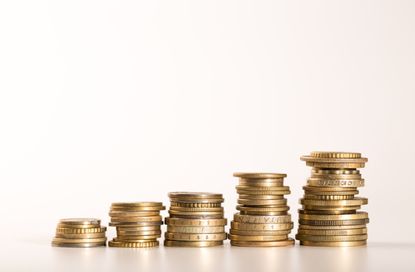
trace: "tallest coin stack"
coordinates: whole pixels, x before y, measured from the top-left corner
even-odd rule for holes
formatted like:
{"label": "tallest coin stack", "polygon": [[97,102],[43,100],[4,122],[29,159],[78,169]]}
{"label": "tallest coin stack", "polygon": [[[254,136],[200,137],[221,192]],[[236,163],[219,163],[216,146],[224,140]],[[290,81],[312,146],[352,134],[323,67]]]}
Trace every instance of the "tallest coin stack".
{"label": "tallest coin stack", "polygon": [[357,188],[365,185],[358,168],[364,168],[367,158],[362,157],[360,153],[337,152],[312,152],[310,155],[302,156],[301,160],[305,161],[307,165],[313,167],[311,176],[308,180],[307,185],[303,187],[304,191],[304,198],[299,201],[303,205],[303,209],[299,210],[299,228],[296,237],[300,242],[301,245],[312,246],[355,246],[366,245],[367,237],[367,230],[366,225],[369,221],[367,212],[356,211],[369,202],[366,198],[355,197],[358,192]]}

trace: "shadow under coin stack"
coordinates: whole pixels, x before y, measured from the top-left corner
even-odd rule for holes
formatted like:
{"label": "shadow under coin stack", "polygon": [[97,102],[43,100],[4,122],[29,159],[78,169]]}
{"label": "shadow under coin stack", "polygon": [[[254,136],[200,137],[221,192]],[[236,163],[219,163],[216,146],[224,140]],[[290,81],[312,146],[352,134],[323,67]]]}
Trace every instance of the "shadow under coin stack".
{"label": "shadow under coin stack", "polygon": [[160,211],[165,209],[161,202],[134,202],[130,203],[112,203],[110,212],[109,214],[111,218],[110,226],[116,226],[117,237],[108,243],[110,247],[139,248],[154,247],[159,245],[159,241],[157,239],[161,237],[161,226],[163,223]]}
{"label": "shadow under coin stack", "polygon": [[166,218],[167,230],[165,237],[164,245],[174,247],[206,247],[223,245],[223,240],[226,240],[226,235],[225,228],[227,221],[224,217],[224,210],[221,204],[224,200],[222,194],[198,192],[171,192],[169,196],[171,203],[169,213],[170,217]]}
{"label": "shadow under coin stack", "polygon": [[307,166],[313,166],[311,176],[308,180],[307,185],[303,187],[305,192],[304,197],[299,203],[303,205],[303,209],[299,210],[299,227],[296,239],[300,240],[300,245],[313,246],[357,246],[366,245],[367,237],[367,230],[366,225],[369,221],[367,212],[358,212],[361,206],[368,203],[367,198],[354,197],[358,192],[357,188],[364,186],[364,179],[362,179],[358,168],[363,168],[368,158],[362,158],[360,153],[332,152],[312,152],[311,155],[302,156],[301,160],[306,161]]}
{"label": "shadow under coin stack", "polygon": [[52,242],[52,246],[65,247],[91,247],[106,246],[106,227],[101,227],[99,219],[89,218],[70,218],[66,219],[61,219],[58,224],[56,230],[56,234]]}
{"label": "shadow under coin stack", "polygon": [[237,209],[239,213],[234,214],[234,219],[231,223],[231,227],[229,237],[232,246],[253,247],[272,247],[294,245],[294,239],[288,237],[293,227],[293,223],[291,220],[291,216],[288,212],[287,200],[283,196],[290,194],[289,186],[284,186],[283,181],[286,176],[285,174],[263,173],[235,173],[234,176],[239,178],[239,183],[236,187],[239,196]]}

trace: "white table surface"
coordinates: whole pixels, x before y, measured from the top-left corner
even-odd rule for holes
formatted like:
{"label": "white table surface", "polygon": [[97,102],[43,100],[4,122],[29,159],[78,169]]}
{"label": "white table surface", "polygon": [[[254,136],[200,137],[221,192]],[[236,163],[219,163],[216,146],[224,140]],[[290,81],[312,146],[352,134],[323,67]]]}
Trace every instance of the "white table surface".
{"label": "white table surface", "polygon": [[44,240],[15,240],[6,238],[2,242],[0,261],[0,271],[141,271],[241,271],[271,271],[275,272],[280,271],[378,271],[415,271],[415,244],[408,244],[369,242],[368,247],[342,248],[324,248],[296,246],[277,248],[245,248],[231,247],[228,240],[223,247],[201,248],[169,248],[161,246],[157,248],[142,249],[98,248],[81,249],[77,248],[59,248],[50,246],[50,241]]}

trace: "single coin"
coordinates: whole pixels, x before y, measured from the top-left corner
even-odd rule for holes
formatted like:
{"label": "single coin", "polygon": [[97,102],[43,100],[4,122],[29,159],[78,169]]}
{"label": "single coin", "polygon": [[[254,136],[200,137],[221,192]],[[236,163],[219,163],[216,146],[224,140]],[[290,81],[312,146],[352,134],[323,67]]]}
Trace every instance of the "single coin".
{"label": "single coin", "polygon": [[163,224],[163,221],[145,221],[143,222],[109,222],[109,226],[122,227],[134,227],[151,226],[159,226]]}
{"label": "single coin", "polygon": [[99,238],[105,238],[105,232],[101,232],[103,233],[86,233],[80,234],[66,233],[56,233],[55,237],[58,238],[70,239],[74,239]]}
{"label": "single coin", "polygon": [[318,168],[324,168],[343,169],[352,169],[361,168],[365,167],[365,162],[343,162],[339,161],[333,162],[335,161],[329,162],[322,162],[321,159],[312,159],[315,160],[319,160],[318,162],[312,161],[307,161],[306,164],[308,166]]}
{"label": "single coin", "polygon": [[227,223],[227,219],[223,218],[219,219],[190,219],[176,218],[172,218],[166,217],[165,220],[166,224],[170,226],[225,226]]}
{"label": "single coin", "polygon": [[239,184],[241,185],[246,184],[244,185],[249,185],[251,184],[255,186],[256,185],[261,184],[278,186],[282,186],[283,184],[284,178],[280,177],[282,178],[272,178],[256,179],[252,179],[240,178],[239,180]]}
{"label": "single coin", "polygon": [[111,222],[157,222],[161,220],[162,220],[162,216],[158,215],[157,216],[153,216],[127,217],[111,217]]}
{"label": "single coin", "polygon": [[161,231],[159,228],[159,230],[141,231],[126,231],[118,230],[117,228],[117,236],[148,236],[157,235],[161,235]]}
{"label": "single coin", "polygon": [[269,236],[278,235],[287,235],[291,233],[291,229],[285,230],[264,231],[260,231],[254,230],[256,231],[246,230],[231,229],[233,228],[230,229],[230,234],[239,235],[248,235],[246,236],[255,235]]}
{"label": "single coin", "polygon": [[147,213],[154,212],[160,212],[161,210],[165,210],[165,206],[159,206],[161,207],[155,206],[154,207],[150,206],[146,207],[146,206],[139,207],[129,206],[111,206],[110,208],[110,212],[149,212]]}
{"label": "single coin", "polygon": [[348,220],[307,220],[299,219],[299,222],[300,224],[309,225],[332,226],[349,225],[361,225],[369,223],[369,219]]}
{"label": "single coin", "polygon": [[66,225],[86,225],[89,227],[98,225],[99,226],[101,222],[99,219],[93,218],[67,218],[59,220],[59,224]]}
{"label": "single coin", "polygon": [[180,233],[174,233],[166,232],[165,234],[165,238],[169,240],[190,241],[214,241],[225,240],[227,237],[226,233],[206,233],[200,234]]}
{"label": "single coin", "polygon": [[128,232],[133,232],[150,231],[159,231],[160,229],[160,225],[151,225],[147,226],[121,226],[117,227],[117,231]]}
{"label": "single coin", "polygon": [[304,197],[304,199],[321,200],[347,200],[354,199],[354,195],[321,195],[305,194]]}
{"label": "single coin", "polygon": [[326,175],[360,175],[360,171],[356,169],[325,169],[313,168],[311,171],[312,174],[316,174],[319,175],[319,174]]}
{"label": "single coin", "polygon": [[367,243],[366,239],[362,241],[352,241],[332,242],[324,242],[304,241],[300,241],[300,245],[307,246],[313,246],[332,247],[341,247],[360,246],[365,246]]}
{"label": "single coin", "polygon": [[271,236],[255,235],[239,235],[229,234],[228,237],[230,240],[237,241],[277,241],[286,240],[288,239],[288,235],[275,235]]}
{"label": "single coin", "polygon": [[140,212],[132,211],[134,212],[124,211],[111,211],[109,214],[109,216],[114,217],[141,217],[156,216],[160,215],[160,211],[148,211]]}
{"label": "single coin", "polygon": [[297,234],[296,237],[297,240],[307,241],[326,242],[330,242],[351,241],[358,241],[367,240],[368,236],[367,234],[357,235],[336,236],[332,235],[331,236],[325,235],[318,236],[316,235],[309,235]]}
{"label": "single coin", "polygon": [[233,174],[234,177],[237,177],[245,179],[275,179],[284,178],[288,175],[284,174],[278,173],[248,173],[238,172]]}
{"label": "single coin", "polygon": [[356,210],[305,210],[301,209],[300,208],[299,213],[305,214],[328,215],[333,215],[350,214],[356,214]]}
{"label": "single coin", "polygon": [[168,194],[169,198],[178,198],[187,199],[185,198],[195,199],[199,198],[204,199],[223,199],[223,195],[218,193],[202,192],[171,192],[169,193]]}
{"label": "single coin", "polygon": [[293,228],[293,224],[292,222],[288,223],[274,224],[257,224],[243,223],[231,221],[231,228],[234,229],[241,230],[260,231],[264,231],[285,230],[289,230]]}
{"label": "single coin", "polygon": [[286,205],[287,203],[287,199],[284,198],[280,199],[267,199],[263,200],[245,199],[239,198],[237,201],[238,204],[254,206],[262,206],[267,205],[265,206],[272,205]]}
{"label": "single coin", "polygon": [[238,185],[234,187],[238,190],[245,191],[266,191],[270,193],[272,192],[275,193],[280,192],[284,192],[289,191],[289,186],[258,186],[242,185]]}
{"label": "single coin", "polygon": [[58,223],[57,226],[57,228],[64,228],[81,229],[88,229],[95,228],[93,229],[100,228],[100,225],[88,225],[84,224],[80,225],[70,224]]}
{"label": "single coin", "polygon": [[368,204],[368,198],[363,198],[357,197],[351,200],[320,200],[304,199],[300,199],[300,204],[304,205],[315,206],[327,206],[331,207],[342,206],[342,207],[347,206],[358,206]]}
{"label": "single coin", "polygon": [[352,159],[361,158],[361,153],[351,152],[336,152],[318,151],[312,151],[310,155],[311,157],[320,158],[324,158],[343,159]]}
{"label": "single coin", "polygon": [[72,244],[73,243],[77,244],[80,243],[101,243],[106,241],[106,239],[105,237],[97,238],[89,238],[75,239],[71,239],[61,238],[55,237],[54,239],[53,237],[53,242],[58,243]]}
{"label": "single coin", "polygon": [[169,247],[207,247],[218,246],[223,245],[223,241],[180,241],[164,240],[164,246]]}
{"label": "single coin", "polygon": [[176,198],[170,197],[170,201],[173,202],[187,204],[199,203],[200,204],[212,204],[212,203],[216,204],[224,202],[224,198],[216,198],[218,199],[210,198],[205,198],[207,199],[199,198],[185,198],[187,199],[181,198]]}
{"label": "single coin", "polygon": [[270,224],[287,223],[291,223],[291,215],[287,214],[287,215],[267,216],[260,216],[242,215],[238,213],[234,213],[234,222],[246,223],[257,224]]}
{"label": "single coin", "polygon": [[108,244],[110,247],[114,247],[133,248],[141,248],[154,247],[159,246],[159,242],[157,241],[151,241],[133,242],[114,241],[109,241]]}
{"label": "single coin", "polygon": [[170,205],[172,207],[178,207],[195,208],[208,208],[221,207],[221,203],[187,203],[175,202],[171,202]]}
{"label": "single coin", "polygon": [[367,234],[367,228],[360,228],[358,229],[352,229],[332,230],[310,230],[300,229],[298,230],[298,234],[303,235],[309,235],[328,236],[334,236],[332,235],[339,236],[354,235],[358,235]]}
{"label": "single coin", "polygon": [[116,206],[123,207],[155,207],[159,208],[164,207],[162,203],[163,202],[116,202],[111,204],[113,205],[111,206],[116,207]]}
{"label": "single coin", "polygon": [[230,242],[232,246],[247,247],[274,247],[287,246],[294,245],[295,241],[291,238],[288,239],[283,241],[237,241],[233,240]]}
{"label": "single coin", "polygon": [[186,212],[204,212],[202,213],[209,212],[217,212],[222,213],[224,212],[224,208],[222,207],[217,207],[203,208],[187,207],[171,206],[169,211]]}
{"label": "single coin", "polygon": [[149,235],[131,236],[117,235],[117,237],[113,239],[113,241],[118,242],[138,242],[149,241],[154,241],[161,237],[159,236],[161,235]]}
{"label": "single coin", "polygon": [[237,204],[236,209],[240,211],[253,212],[275,212],[288,211],[290,207],[286,206],[282,206],[266,207],[251,207],[243,205],[238,205]]}
{"label": "single coin", "polygon": [[223,212],[181,212],[173,210],[169,210],[169,215],[172,217],[188,218],[190,219],[207,218],[218,219],[223,218],[224,214]]}
{"label": "single coin", "polygon": [[359,174],[352,175],[334,174],[328,174],[312,173],[311,178],[317,179],[332,180],[361,180],[362,178],[363,177]]}
{"label": "single coin", "polygon": [[83,248],[101,247],[104,246],[104,247],[106,246],[106,242],[94,243],[64,243],[52,241],[52,246],[57,247],[66,247]]}
{"label": "single coin", "polygon": [[242,190],[238,189],[237,192],[238,194],[243,195],[247,195],[254,196],[252,195],[263,196],[274,196],[278,198],[282,198],[285,195],[287,195],[291,193],[288,189],[288,191],[260,191],[262,190],[256,191],[252,191]]}
{"label": "single coin", "polygon": [[276,212],[262,211],[240,211],[240,214],[243,215],[260,216],[277,216],[286,215],[288,214],[287,211]]}
{"label": "single coin", "polygon": [[239,194],[239,198],[244,199],[261,200],[269,200],[284,199],[284,196],[282,195],[268,195],[264,194],[260,195],[254,194]]}
{"label": "single coin", "polygon": [[323,179],[309,178],[307,181],[307,185],[311,186],[315,186],[317,187],[319,186],[328,187],[332,186],[337,187],[363,187],[365,183],[364,184],[364,179],[356,180],[333,180]]}
{"label": "single coin", "polygon": [[303,209],[305,210],[312,211],[323,211],[323,214],[341,214],[342,212],[347,213],[355,213],[357,209],[358,210],[362,208],[361,207],[360,205],[356,206],[315,206],[303,205]]}
{"label": "single coin", "polygon": [[323,195],[355,195],[359,193],[359,191],[354,187],[325,187],[307,186],[303,186],[304,191],[308,194]]}
{"label": "single coin", "polygon": [[316,225],[299,225],[299,230],[334,230],[332,231],[342,230],[359,229],[366,228],[366,225],[364,224],[360,224],[362,225],[340,225],[336,226],[330,225],[326,226]]}
{"label": "single coin", "polygon": [[368,213],[366,212],[358,212],[356,214],[352,214],[332,215],[322,215],[304,214],[300,213],[299,216],[300,219],[311,220],[350,220],[363,219],[367,219],[368,217]]}
{"label": "single coin", "polygon": [[225,227],[223,226],[217,226],[209,227],[201,226],[203,227],[185,226],[171,226],[169,225],[167,229],[168,232],[175,233],[194,233],[198,234],[211,233],[221,233],[225,232]]}
{"label": "single coin", "polygon": [[101,233],[105,232],[107,228],[105,227],[100,227],[96,228],[57,228],[56,231],[57,234],[79,234],[96,233]]}

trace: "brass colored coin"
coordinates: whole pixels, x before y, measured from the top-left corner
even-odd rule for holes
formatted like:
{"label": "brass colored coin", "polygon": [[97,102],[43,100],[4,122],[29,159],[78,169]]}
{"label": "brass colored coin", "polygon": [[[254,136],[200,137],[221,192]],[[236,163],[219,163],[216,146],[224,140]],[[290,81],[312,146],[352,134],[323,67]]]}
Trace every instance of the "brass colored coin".
{"label": "brass colored coin", "polygon": [[313,206],[303,205],[303,209],[305,210],[314,211],[325,211],[322,213],[329,214],[341,214],[341,212],[348,213],[354,213],[362,207],[360,205],[356,206]]}
{"label": "brass colored coin", "polygon": [[260,231],[265,231],[286,230],[290,230],[294,227],[292,222],[288,223],[274,224],[257,224],[243,223],[231,221],[231,228],[234,229],[239,230]]}
{"label": "brass colored coin", "polygon": [[305,192],[306,193],[318,195],[354,195],[359,193],[359,191],[354,187],[322,187],[304,186],[303,188]]}
{"label": "brass colored coin", "polygon": [[117,227],[117,231],[128,232],[134,232],[151,231],[159,231],[160,229],[160,225],[151,225],[147,226],[121,226]]}
{"label": "brass colored coin", "polygon": [[265,231],[260,231],[254,230],[256,231],[248,230],[244,230],[232,229],[231,227],[230,232],[230,234],[239,235],[249,235],[247,236],[254,235],[268,236],[279,235],[287,235],[291,233],[291,229],[287,230],[283,230]]}
{"label": "brass colored coin", "polygon": [[358,235],[367,234],[367,228],[359,228],[357,229],[352,229],[332,230],[308,230],[300,229],[298,230],[298,234],[303,235],[309,235],[328,236],[334,236],[332,235],[339,236],[354,235]]}
{"label": "brass colored coin", "polygon": [[312,186],[319,186],[328,187],[332,186],[339,187],[360,187],[364,186],[364,179],[356,180],[334,180],[323,179],[309,178],[307,182],[307,185]]}
{"label": "brass colored coin", "polygon": [[93,227],[97,225],[99,226],[101,222],[99,219],[93,218],[67,218],[59,220],[59,224],[66,225],[86,225],[89,227]]}
{"label": "brass colored coin", "polygon": [[325,169],[313,168],[311,171],[313,176],[314,174],[318,175],[360,175],[360,171],[356,169]]}
{"label": "brass colored coin", "polygon": [[173,202],[187,204],[197,204],[195,203],[204,204],[210,204],[215,203],[215,204],[224,202],[224,198],[220,198],[216,199],[210,198],[202,199],[204,198],[185,198],[187,199],[181,198],[176,198],[170,197],[170,201]]}
{"label": "brass colored coin", "polygon": [[257,224],[272,224],[287,223],[291,223],[291,215],[287,215],[271,216],[260,216],[242,215],[238,213],[234,213],[234,222],[244,223]]}
{"label": "brass colored coin", "polygon": [[86,248],[106,246],[106,242],[94,243],[65,243],[52,241],[52,246],[57,247],[67,247],[82,248]]}
{"label": "brass colored coin", "polygon": [[162,221],[162,216],[158,215],[157,216],[135,217],[111,217],[111,222],[159,222],[161,219]]}
{"label": "brass colored coin", "polygon": [[223,245],[223,241],[180,241],[164,240],[164,246],[169,247],[207,247],[218,246]]}
{"label": "brass colored coin", "polygon": [[106,229],[106,227],[98,227],[96,228],[57,228],[56,231],[57,234],[80,234],[97,233],[105,233]]}
{"label": "brass colored coin", "polygon": [[114,241],[109,241],[108,244],[110,247],[114,247],[133,248],[141,248],[154,247],[159,246],[159,242],[157,241],[151,241],[133,242]]}
{"label": "brass colored coin", "polygon": [[229,234],[228,237],[230,240],[235,241],[277,241],[286,240],[288,239],[288,235],[276,235],[272,236],[254,235],[239,235]]}
{"label": "brass colored coin", "polygon": [[289,239],[282,241],[234,241],[236,240],[231,241],[231,245],[233,246],[248,247],[274,247],[287,246],[294,245],[295,241],[293,239],[289,238]]}
{"label": "brass colored coin", "polygon": [[105,238],[105,232],[101,232],[103,233],[87,233],[81,234],[65,233],[67,234],[61,233],[56,233],[55,237],[57,238],[72,239],[80,239],[99,238]]}
{"label": "brass colored coin", "polygon": [[210,218],[215,219],[215,218],[219,219],[223,217],[225,213],[221,212],[182,212],[173,210],[169,210],[169,213],[171,217],[191,218],[195,219],[200,218]]}
{"label": "brass colored coin", "polygon": [[195,208],[208,208],[221,207],[221,203],[187,203],[175,202],[171,202],[170,206],[173,207],[178,207]]}
{"label": "brass colored coin", "polygon": [[280,199],[284,199],[284,196],[282,195],[270,195],[264,194],[260,195],[256,194],[239,194],[239,198],[242,199],[262,200],[271,200]]}
{"label": "brass colored coin", "polygon": [[311,178],[317,179],[332,180],[358,180],[362,179],[362,176],[360,174],[350,175],[343,175],[325,174],[321,174],[313,173],[311,176]]}
{"label": "brass colored coin", "polygon": [[282,186],[284,181],[284,178],[268,179],[248,179],[240,178],[239,181],[239,185],[263,186]]}
{"label": "brass colored coin", "polygon": [[275,212],[288,211],[290,207],[286,206],[282,206],[266,207],[251,207],[242,205],[238,205],[237,204],[236,209],[240,211],[253,212]]}
{"label": "brass colored coin", "polygon": [[368,236],[367,234],[357,235],[336,236],[332,235],[333,236],[323,235],[319,236],[315,235],[309,235],[297,234],[296,237],[297,240],[308,241],[313,241],[320,242],[318,241],[325,242],[330,242],[351,241],[356,241],[367,240]]}
{"label": "brass colored coin", "polygon": [[154,241],[161,237],[159,236],[161,235],[150,235],[132,236],[123,236],[118,235],[117,237],[112,240],[115,242],[137,242],[150,241]]}
{"label": "brass colored coin", "polygon": [[114,217],[141,217],[156,216],[160,215],[160,211],[152,211],[138,212],[132,211],[134,212],[120,211],[111,211],[109,214],[109,216]]}
{"label": "brass colored coin", "polygon": [[337,231],[342,230],[359,229],[366,228],[366,225],[364,224],[360,224],[362,225],[340,225],[336,226],[330,225],[325,226],[317,225],[301,225],[299,226],[299,230],[326,230]]}
{"label": "brass colored coin", "polygon": [[238,204],[254,206],[265,206],[272,205],[286,205],[287,203],[287,199],[283,198],[284,199],[269,199],[261,200],[245,199],[239,198],[237,201]]}
{"label": "brass colored coin", "polygon": [[301,214],[300,212],[299,217],[300,219],[309,220],[348,220],[367,219],[368,217],[368,213],[366,212],[357,212],[356,214],[352,214],[334,215],[319,215],[305,214]]}
{"label": "brass colored coin", "polygon": [[131,206],[132,207],[116,206],[111,206],[110,208],[110,212],[144,212],[142,213],[146,212],[150,213],[151,212],[160,212],[161,210],[165,210],[165,206],[157,207],[156,206],[152,207],[151,206],[145,207],[146,206],[141,207],[137,207]]}
{"label": "brass colored coin", "polygon": [[165,217],[165,221],[168,226],[225,226],[227,223],[227,219],[223,218],[219,219],[191,219],[175,218],[171,218],[167,217],[166,219]]}
{"label": "brass colored coin", "polygon": [[226,233],[213,233],[211,234],[207,233],[199,234],[179,233],[174,233],[166,232],[165,235],[165,239],[171,240],[188,241],[216,241],[225,240],[227,237]]}
{"label": "brass colored coin", "polygon": [[57,228],[64,228],[81,229],[90,229],[92,228],[97,229],[95,228],[100,228],[100,225],[89,225],[83,224],[79,225],[71,224],[58,223],[57,226]]}
{"label": "brass colored coin", "polygon": [[349,200],[354,199],[354,195],[319,195],[305,194],[304,197],[304,199],[321,200]]}
{"label": "brass colored coin", "polygon": [[263,195],[269,196],[273,196],[281,198],[282,197],[285,195],[289,195],[291,192],[288,190],[283,191],[279,191],[261,190],[255,191],[249,190],[251,191],[237,189],[237,193],[241,195],[247,195],[254,196],[254,195],[261,196],[265,196]]}
{"label": "brass colored coin", "polygon": [[225,227],[223,226],[203,227],[205,226],[200,227],[188,226],[168,226],[167,231],[171,233],[193,233],[197,234],[212,233],[221,233],[225,232]]}
{"label": "brass colored coin", "polygon": [[169,198],[180,198],[184,199],[188,198],[193,199],[223,199],[223,195],[222,194],[206,192],[171,192],[168,194]]}
{"label": "brass colored coin", "polygon": [[284,192],[289,191],[289,186],[256,186],[242,185],[238,185],[234,187],[238,190],[245,191],[266,191],[270,193],[273,192],[273,193]]}
{"label": "brass colored coin", "polygon": [[331,242],[324,242],[304,241],[300,241],[300,245],[307,246],[313,246],[332,247],[342,247],[361,246],[365,246],[367,243],[366,239],[361,241],[351,241]]}
{"label": "brass colored coin", "polygon": [[117,228],[117,236],[144,236],[161,235],[161,231],[159,228],[159,230],[141,231],[126,231],[118,230]]}
{"label": "brass colored coin", "polygon": [[369,223],[369,219],[348,220],[307,220],[299,219],[299,223],[301,224],[308,225],[330,226],[337,226],[356,225],[361,225]]}
{"label": "brass colored coin", "polygon": [[305,210],[301,209],[300,208],[299,213],[306,214],[324,215],[333,215],[350,214],[356,214],[356,210]]}
{"label": "brass colored coin", "polygon": [[339,161],[335,162],[321,162],[307,161],[306,164],[307,166],[319,168],[328,168],[339,169],[337,168],[344,169],[352,169],[361,168],[365,167],[365,162],[343,162]]}
{"label": "brass colored coin", "polygon": [[351,152],[327,152],[313,151],[310,156],[312,157],[319,158],[323,158],[344,159],[352,159],[361,158],[361,153]]}
{"label": "brass colored coin", "polygon": [[238,172],[233,174],[234,177],[237,177],[245,179],[275,179],[284,178],[288,175],[284,174],[278,173],[246,173]]}
{"label": "brass colored coin", "polygon": [[192,212],[204,212],[202,213],[209,212],[217,212],[222,213],[224,212],[224,208],[222,207],[201,208],[185,207],[171,206],[169,211],[175,211],[183,213]]}
{"label": "brass colored coin", "polygon": [[260,216],[277,216],[286,215],[288,214],[287,211],[276,212],[262,211],[240,211],[240,214],[243,215]]}
{"label": "brass colored coin", "polygon": [[143,222],[109,222],[109,226],[122,227],[133,227],[150,226],[159,226],[163,224],[163,221],[145,221]]}
{"label": "brass colored coin", "polygon": [[300,204],[304,205],[315,206],[327,206],[331,207],[342,206],[342,207],[347,206],[358,206],[368,204],[368,199],[366,198],[359,198],[357,197],[351,200],[320,200],[304,199],[300,199]]}
{"label": "brass colored coin", "polygon": [[111,206],[130,207],[155,207],[159,208],[163,207],[163,206],[162,202],[116,202],[111,204],[113,205]]}
{"label": "brass colored coin", "polygon": [[83,243],[101,243],[106,242],[106,238],[105,237],[97,238],[91,238],[73,239],[59,238],[55,237],[54,239],[53,237],[53,242],[56,243],[74,244]]}

